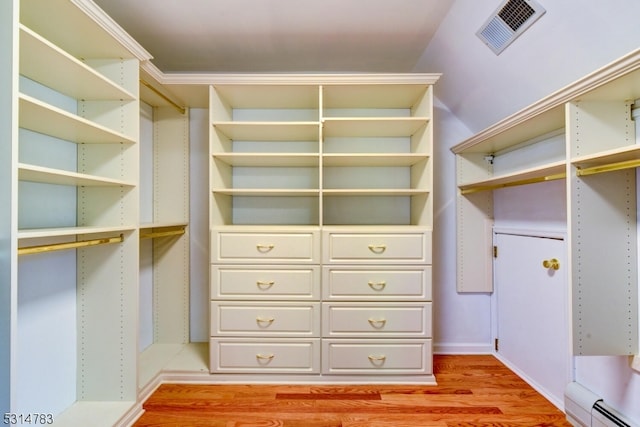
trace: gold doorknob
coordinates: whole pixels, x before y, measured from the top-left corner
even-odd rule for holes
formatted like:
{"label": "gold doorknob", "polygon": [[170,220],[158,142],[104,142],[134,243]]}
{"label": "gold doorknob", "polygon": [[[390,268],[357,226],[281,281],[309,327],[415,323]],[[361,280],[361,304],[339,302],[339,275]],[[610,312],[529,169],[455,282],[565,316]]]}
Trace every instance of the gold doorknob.
{"label": "gold doorknob", "polygon": [[560,266],[559,261],[555,258],[551,258],[553,259],[545,260],[544,260],[542,264],[544,268],[556,270],[559,270]]}

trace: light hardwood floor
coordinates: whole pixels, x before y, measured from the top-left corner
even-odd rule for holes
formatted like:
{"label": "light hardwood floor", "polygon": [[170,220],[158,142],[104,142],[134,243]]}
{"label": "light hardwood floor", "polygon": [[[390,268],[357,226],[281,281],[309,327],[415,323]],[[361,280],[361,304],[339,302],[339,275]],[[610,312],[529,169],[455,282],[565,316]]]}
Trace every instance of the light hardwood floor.
{"label": "light hardwood floor", "polygon": [[338,385],[194,385],[164,384],[157,389],[144,405],[145,411],[134,427],[169,426],[190,426],[238,427],[242,426],[371,427],[435,426],[446,427],[483,426],[503,427],[570,426],[561,412],[493,356],[458,356],[443,355],[434,357],[434,367],[438,386],[392,385]]}

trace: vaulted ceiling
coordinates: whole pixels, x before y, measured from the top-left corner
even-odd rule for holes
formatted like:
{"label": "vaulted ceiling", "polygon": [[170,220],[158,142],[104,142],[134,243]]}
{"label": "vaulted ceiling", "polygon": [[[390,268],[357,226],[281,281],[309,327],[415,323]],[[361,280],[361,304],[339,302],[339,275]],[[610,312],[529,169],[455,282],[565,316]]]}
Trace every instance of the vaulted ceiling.
{"label": "vaulted ceiling", "polygon": [[413,70],[454,0],[173,0],[96,0],[94,1],[154,56],[153,63],[163,72],[408,72]]}

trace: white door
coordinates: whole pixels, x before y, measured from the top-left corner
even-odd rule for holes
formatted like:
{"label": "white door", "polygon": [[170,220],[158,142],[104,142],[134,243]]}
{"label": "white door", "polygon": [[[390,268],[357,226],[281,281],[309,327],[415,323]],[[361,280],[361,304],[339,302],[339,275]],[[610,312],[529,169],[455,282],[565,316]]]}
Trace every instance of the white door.
{"label": "white door", "polygon": [[[560,239],[509,234],[495,234],[497,256],[494,260],[494,282],[497,305],[496,316],[497,320],[498,356],[557,406],[562,408],[564,390],[571,377],[571,360],[568,339],[568,291],[566,254],[567,250],[565,241]],[[555,263],[556,259],[558,269],[554,269]]]}

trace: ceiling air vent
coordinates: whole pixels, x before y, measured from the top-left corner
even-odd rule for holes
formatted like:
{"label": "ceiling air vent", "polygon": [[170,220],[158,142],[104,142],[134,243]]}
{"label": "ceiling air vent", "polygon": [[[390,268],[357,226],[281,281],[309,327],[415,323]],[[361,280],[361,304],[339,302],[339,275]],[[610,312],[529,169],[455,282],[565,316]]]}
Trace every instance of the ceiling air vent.
{"label": "ceiling air vent", "polygon": [[545,13],[545,9],[540,6],[535,0],[508,0],[497,9],[476,34],[497,56],[522,33],[540,17]]}

